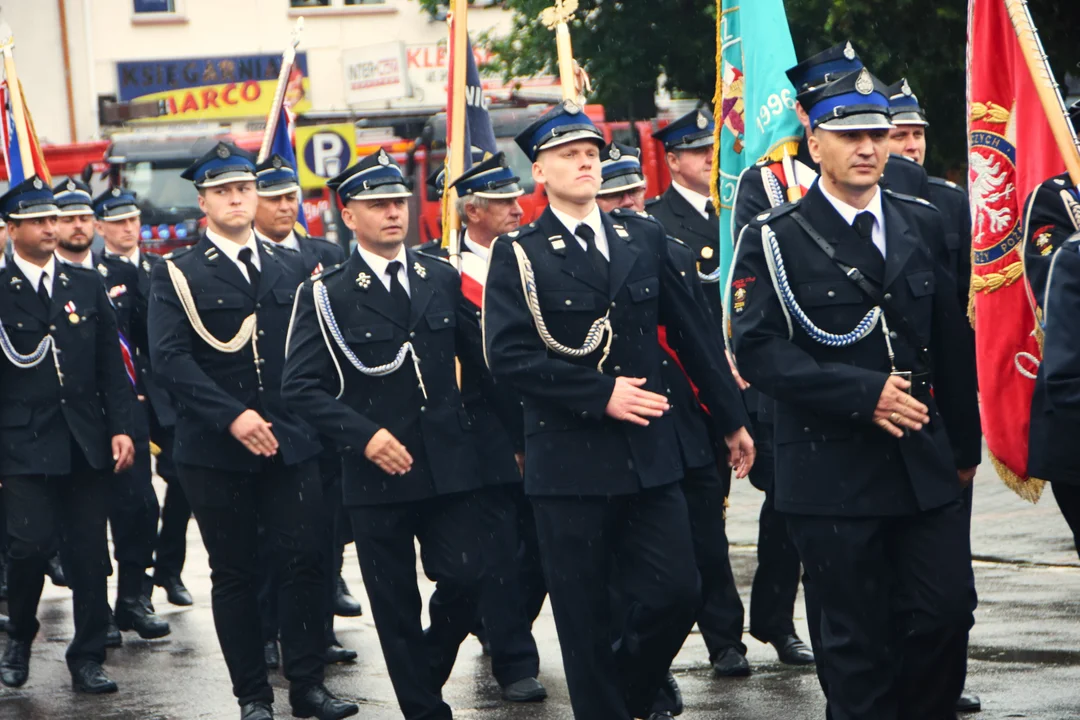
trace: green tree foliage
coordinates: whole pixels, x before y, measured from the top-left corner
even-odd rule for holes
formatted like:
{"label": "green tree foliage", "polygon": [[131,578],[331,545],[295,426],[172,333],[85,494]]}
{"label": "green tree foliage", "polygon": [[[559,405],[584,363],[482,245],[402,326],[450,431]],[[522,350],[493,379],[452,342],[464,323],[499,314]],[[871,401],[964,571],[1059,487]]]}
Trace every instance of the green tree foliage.
{"label": "green tree foliage", "polygon": [[[802,58],[850,38],[866,64],[887,84],[906,76],[930,118],[928,171],[938,175],[963,169],[966,163],[965,118],[965,57],[968,0],[784,0],[798,58]],[[580,0],[577,15],[570,27],[575,56],[582,61],[594,84],[592,100],[604,104],[611,119],[650,117],[656,113],[653,98],[658,75],[665,73],[669,89],[682,95],[711,100],[715,84],[715,3],[704,0]],[[497,69],[506,77],[556,72],[556,53],[553,33],[537,21],[540,13],[552,0],[506,0],[504,4],[515,13],[510,37],[488,39],[499,58]],[[1077,0],[1030,0],[1029,5],[1056,74],[1062,82],[1066,74],[1080,75],[1080,13]],[[420,0],[425,7],[434,9],[436,0]]]}

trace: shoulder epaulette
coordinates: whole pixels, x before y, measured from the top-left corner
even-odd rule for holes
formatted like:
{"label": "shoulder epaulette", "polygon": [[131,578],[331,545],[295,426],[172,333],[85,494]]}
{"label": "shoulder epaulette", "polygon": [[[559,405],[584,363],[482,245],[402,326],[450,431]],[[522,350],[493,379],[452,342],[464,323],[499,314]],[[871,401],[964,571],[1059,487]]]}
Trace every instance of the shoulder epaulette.
{"label": "shoulder epaulette", "polygon": [[440,248],[442,245],[441,238],[438,238],[416,245],[413,249],[418,252],[430,252],[434,249]]}
{"label": "shoulder epaulette", "polygon": [[647,207],[651,206],[659,202],[662,198],[662,196],[657,196],[646,200],[645,205]]}
{"label": "shoulder epaulette", "polygon": [[323,269],[321,272],[308,279],[312,282],[318,280],[322,280],[341,271],[345,267],[346,263],[340,263]]}
{"label": "shoulder epaulette", "polygon": [[897,199],[912,203],[918,204],[927,207],[933,208],[934,206],[928,200],[914,196],[898,193],[885,187],[884,192],[891,197]]}
{"label": "shoulder epaulette", "polygon": [[538,229],[536,223],[529,223],[529,224],[521,226],[499,237],[498,239],[505,238],[511,241],[522,239],[536,233],[537,229]]}
{"label": "shoulder epaulette", "polygon": [[194,245],[184,247],[174,250],[163,256],[163,259],[168,260],[173,260],[178,259],[190,253],[194,249]]}
{"label": "shoulder epaulette", "polygon": [[786,214],[796,209],[800,201],[795,202],[787,203],[782,205],[770,208],[757,215],[753,218],[752,223],[759,224],[764,223]]}
{"label": "shoulder epaulette", "polygon": [[93,274],[96,276],[99,272],[94,268],[89,268],[79,265],[70,265],[65,263],[59,264],[60,270],[58,271],[76,271],[72,274],[87,273]]}
{"label": "shoulder epaulette", "polygon": [[272,254],[279,251],[286,255],[300,255],[300,250],[280,244],[267,239],[260,238],[260,242],[269,253]]}
{"label": "shoulder epaulette", "polygon": [[646,220],[659,225],[660,221],[646,211],[637,211],[626,208],[615,208],[609,213],[613,218],[624,219]]}
{"label": "shoulder epaulette", "polygon": [[689,245],[680,239],[670,235],[666,235],[667,239],[671,242],[675,244],[680,245],[687,248],[687,249],[691,249]]}
{"label": "shoulder epaulette", "polygon": [[930,176],[928,180],[931,185],[948,188],[948,189],[962,193],[963,189],[957,184],[944,178],[934,177]]}
{"label": "shoulder epaulette", "polygon": [[440,262],[452,266],[448,258],[431,251],[426,251],[416,250],[417,254],[423,258]]}

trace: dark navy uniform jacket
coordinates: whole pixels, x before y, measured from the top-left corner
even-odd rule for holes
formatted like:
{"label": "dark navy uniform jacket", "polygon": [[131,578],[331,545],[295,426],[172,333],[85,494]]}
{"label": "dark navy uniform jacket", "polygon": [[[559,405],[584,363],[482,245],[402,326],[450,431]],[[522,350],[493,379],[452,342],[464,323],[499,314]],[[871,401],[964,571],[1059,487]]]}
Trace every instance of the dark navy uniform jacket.
{"label": "dark navy uniform jacket", "polygon": [[0,272],[0,320],[17,353],[29,355],[46,335],[52,334],[59,348],[63,385],[59,381],[51,352],[34,368],[20,369],[0,355],[0,475],[64,475],[71,471],[72,436],[92,467],[101,471],[113,467],[111,437],[122,434],[131,435],[132,389],[122,363],[115,314],[95,271],[56,262],[50,309],[45,309],[32,285],[11,259]]}
{"label": "dark navy uniform jacket", "polygon": [[[671,185],[662,195],[649,201],[647,205],[647,212],[663,225],[668,234],[683,242],[693,253],[698,267],[703,274],[708,275],[716,271],[719,261],[719,218],[706,219]],[[709,283],[704,296],[714,318],[720,318],[722,314],[722,299],[718,283]]]}
{"label": "dark navy uniform jacket", "polygon": [[[646,378],[645,389],[663,394],[662,361],[667,358],[658,341],[657,325],[665,324],[669,343],[679,354],[709,407],[715,431],[721,437],[748,425],[738,391],[711,324],[671,259],[664,227],[645,214],[621,213],[614,217],[600,213],[610,250],[609,281],[605,283],[581,246],[548,208],[535,223],[498,238],[493,245],[484,298],[484,331],[488,363],[497,382],[510,382],[523,396],[526,445],[525,492],[534,495],[589,495],[626,494],[680,480],[684,472],[673,418],[669,414],[643,427],[609,418],[605,413],[617,376]],[[580,347],[591,325],[608,312],[614,330],[610,354],[601,371],[597,369],[604,345],[585,357],[574,358],[550,350],[538,334],[524,296],[513,244],[518,242],[531,260],[542,317],[553,339],[564,346]]]}
{"label": "dark navy uniform jacket", "polygon": [[153,271],[149,312],[149,336],[153,373],[173,396],[178,414],[175,433],[175,461],[182,463],[224,470],[256,473],[263,462],[230,434],[229,426],[245,410],[254,409],[271,424],[283,462],[291,465],[313,457],[321,450],[315,431],[286,408],[280,390],[287,331],[297,287],[306,277],[297,265],[285,262],[278,252],[259,243],[260,283],[253,288],[237,266],[204,235],[193,247],[173,255],[172,260],[185,275],[204,325],[218,341],[228,341],[236,334],[246,316],[256,313],[262,384],[260,388],[252,344],[235,353],[221,353],[196,335],[179,301],[165,263],[160,263]]}
{"label": "dark navy uniform jacket", "polygon": [[295,255],[309,274],[328,270],[334,266],[345,261],[345,250],[339,245],[318,237],[296,234],[299,250],[277,243],[257,233],[260,242],[268,243],[273,251],[280,251],[287,256]]}
{"label": "dark navy uniform jacket", "polygon": [[1028,475],[1048,481],[1073,485],[1080,485],[1080,455],[1076,450],[1076,442],[1080,434],[1080,233],[1061,244],[1054,254],[1047,282],[1043,308],[1045,327],[1043,357],[1037,376],[1032,404],[1029,438]]}
{"label": "dark navy uniform jacket", "polygon": [[[359,253],[353,252],[345,263],[303,283],[292,331],[282,390],[290,408],[342,447],[344,464],[343,487],[345,504],[350,506],[410,502],[474,489],[480,485],[476,470],[474,436],[458,390],[454,360],[461,347],[457,313],[461,300],[459,276],[447,262],[406,250],[411,301],[407,321],[402,318],[383,284]],[[316,313],[313,289],[315,281],[324,283],[344,342],[367,368],[390,364],[404,343],[411,342],[420,360],[420,369],[427,398],[422,395],[411,355],[397,371],[380,377],[365,376],[347,359],[332,338],[333,350],[328,350]],[[389,476],[363,455],[369,440],[383,427],[407,447],[414,460],[413,469],[403,476]],[[334,399],[342,391],[337,368],[344,374],[344,389],[340,400]]]}
{"label": "dark navy uniform jacket", "polygon": [[[669,356],[661,360],[661,374],[671,407],[683,462],[686,468],[698,468],[718,461],[714,447],[715,440],[708,415],[702,407],[675,353]],[[677,239],[669,238],[669,251],[672,262],[700,308],[709,315],[714,327],[722,327],[722,319],[718,322],[713,316],[706,295],[713,291],[719,296],[718,285],[709,283],[707,291],[698,275],[697,257],[692,249]]]}
{"label": "dark navy uniform jacket", "polygon": [[170,427],[175,424],[176,412],[169,394],[154,376],[151,369],[148,333],[150,285],[153,268],[163,261],[159,255],[141,252],[138,263],[133,263],[126,257],[106,251],[95,257],[95,267],[101,276],[117,314],[119,328],[130,343],[136,374],[136,394],[147,397],[151,410],[156,414],[158,423],[163,427]]}
{"label": "dark navy uniform jacket", "polygon": [[[1075,231],[1080,230],[1080,192],[1071,184],[1070,176],[1066,173],[1044,181],[1030,194],[1025,203],[1023,228],[1024,234],[1023,258],[1025,276],[1030,284],[1033,296],[1039,308],[1043,305],[1050,264],[1054,254]],[[1075,206],[1078,216],[1073,216],[1070,210]],[[1064,196],[1068,196],[1072,202],[1067,202]]]}
{"label": "dark navy uniform jacket", "polygon": [[[905,515],[943,505],[961,496],[956,469],[977,466],[982,453],[975,377],[970,364],[970,334],[965,331],[966,317],[957,302],[954,284],[942,258],[945,252],[941,214],[927,202],[886,192],[883,198],[887,258],[860,237],[832,206],[815,184],[801,201],[759,215],[742,233],[732,284],[744,290],[742,309],[732,309],[734,344],[740,370],[747,380],[775,401],[776,509],[790,513],[849,516]],[[847,347],[830,347],[812,338],[794,314],[785,311],[771,277],[762,238],[764,225],[776,233],[791,292],[813,324],[831,334],[849,333],[875,304],[813,241],[792,217],[797,211],[833,246],[840,261],[860,269],[910,325],[911,334],[904,332],[900,318],[888,316],[897,370],[928,374],[912,393],[930,407],[930,424],[898,441],[873,423],[873,413],[891,369],[881,324],[865,338]]]}
{"label": "dark navy uniform jacket", "polygon": [[[524,413],[520,394],[508,382],[496,382],[485,363],[482,323],[482,307],[475,304],[476,297],[468,297],[463,291],[462,302],[459,306],[459,324],[463,345],[468,362],[463,362],[461,372],[462,401],[471,419],[479,446],[479,470],[484,486],[522,483],[522,476],[514,457],[516,453],[525,453]],[[461,251],[464,262],[466,254],[475,255],[462,243]]]}
{"label": "dark navy uniform jacket", "polygon": [[956,280],[959,304],[963,308],[967,309],[971,275],[971,239],[972,233],[970,207],[967,194],[960,186],[942,178],[929,177],[930,195],[927,199],[941,212],[945,225],[945,241],[948,252],[949,268],[953,273]]}

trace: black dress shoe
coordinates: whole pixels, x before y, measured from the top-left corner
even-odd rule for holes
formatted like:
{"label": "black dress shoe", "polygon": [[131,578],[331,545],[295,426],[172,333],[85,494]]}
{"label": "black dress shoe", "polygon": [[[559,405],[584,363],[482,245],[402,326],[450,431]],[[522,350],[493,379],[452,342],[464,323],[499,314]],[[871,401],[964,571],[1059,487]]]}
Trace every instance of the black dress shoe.
{"label": "black dress shoe", "polygon": [[336,583],[334,602],[334,615],[344,617],[354,617],[361,616],[363,612],[361,604],[352,596],[343,578],[339,574]]}
{"label": "black dress shoe", "polygon": [[241,709],[241,720],[273,720],[272,704],[262,701],[255,701],[243,705]]}
{"label": "black dress shoe", "polygon": [[338,644],[334,644],[327,647],[324,654],[324,659],[327,664],[332,664],[353,662],[357,659],[358,655],[356,651],[345,648]]}
{"label": "black dress shoe", "polygon": [[777,651],[778,658],[781,663],[791,665],[808,665],[816,662],[812,649],[796,635],[780,636],[770,642]]}
{"label": "black dress shoe", "polygon": [[673,714],[668,711],[657,711],[652,713],[648,716],[648,720],[673,720]]}
{"label": "black dress shoe", "polygon": [[117,684],[106,676],[100,664],[89,660],[72,671],[72,687],[75,692],[90,694],[105,694],[117,692],[118,688]]}
{"label": "black dress shoe", "polygon": [[123,638],[120,630],[117,626],[113,613],[109,610],[107,629],[106,627],[105,648],[117,648],[122,647],[123,642]]}
{"label": "black dress shoe", "polygon": [[502,695],[504,700],[520,703],[537,702],[544,700],[547,696],[546,688],[535,678],[529,677],[514,682],[502,688]]}
{"label": "black dress shoe", "polygon": [[669,671],[666,676],[662,691],[670,697],[674,708],[671,714],[675,716],[680,715],[684,710],[684,702],[681,690],[673,674]]}
{"label": "black dress shoe", "polygon": [[310,687],[306,690],[290,697],[293,716],[299,718],[318,718],[318,720],[338,720],[355,715],[359,712],[359,706],[353,703],[340,700],[330,693],[322,684]]}
{"label": "black dress shoe", "polygon": [[745,677],[751,675],[751,669],[747,660],[737,649],[729,647],[722,651],[720,655],[713,661],[713,669],[715,675],[723,677]]}
{"label": "black dress shoe", "polygon": [[60,563],[59,554],[52,556],[49,560],[46,567],[46,574],[54,585],[58,587],[68,587],[63,569]]}
{"label": "black dress shoe", "polygon": [[981,709],[981,701],[978,695],[969,693],[965,690],[959,698],[956,704],[956,709],[958,712],[971,713],[979,712]]}
{"label": "black dress shoe", "polygon": [[117,601],[115,616],[116,625],[121,630],[135,630],[142,639],[155,639],[169,635],[171,631],[169,624],[154,613],[148,599],[144,595],[137,598],[122,598]]}
{"label": "black dress shoe", "polygon": [[169,603],[177,606],[190,606],[194,603],[192,596],[179,577],[167,577],[163,578],[155,578],[154,583],[165,590],[167,594],[167,599]]}
{"label": "black dress shoe", "polygon": [[20,687],[25,684],[28,678],[31,642],[9,639],[8,644],[0,663],[0,683],[8,687]]}

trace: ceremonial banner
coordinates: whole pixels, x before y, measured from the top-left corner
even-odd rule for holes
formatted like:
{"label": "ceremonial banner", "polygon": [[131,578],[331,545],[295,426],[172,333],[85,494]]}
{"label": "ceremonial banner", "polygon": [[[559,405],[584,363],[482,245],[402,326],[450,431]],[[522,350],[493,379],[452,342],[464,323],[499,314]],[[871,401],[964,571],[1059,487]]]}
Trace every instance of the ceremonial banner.
{"label": "ceremonial banner", "polygon": [[[295,168],[299,174],[299,168],[293,144],[292,137],[294,123],[288,109],[283,106],[280,110],[279,119],[275,126],[274,134],[271,141],[269,152],[271,156],[276,154],[282,157],[290,167]],[[308,228],[304,209],[301,202],[297,221],[306,232]]]}
{"label": "ceremonial banner", "polygon": [[32,171],[28,175],[41,177],[44,183],[51,185],[51,175],[45,162],[45,158],[37,137],[32,118],[20,85],[20,96],[24,111],[26,127],[20,130],[16,125],[8,83],[6,79],[0,86],[0,133],[2,137],[4,158],[9,185],[14,186],[26,179],[25,164],[21,150],[20,135],[28,139],[27,145],[32,156]]}
{"label": "ceremonial banner", "polygon": [[[117,62],[118,99],[123,102],[165,102],[166,114],[136,122],[168,122],[237,119],[267,116],[271,108],[282,63],[282,56],[265,54],[198,58],[193,59]],[[301,114],[311,108],[310,93],[306,53],[297,53],[294,66],[289,77],[285,100],[293,112]]]}
{"label": "ceremonial banner", "polygon": [[786,143],[797,142],[801,134],[801,126],[795,111],[795,92],[785,74],[786,69],[796,64],[795,53],[782,0],[720,0],[717,30],[717,91],[713,102],[717,134],[718,171],[714,201],[720,209],[719,269],[721,278],[726,278],[733,258],[734,240],[731,236],[733,204],[737,181],[742,171],[762,158],[779,152]]}
{"label": "ceremonial banner", "polygon": [[1004,482],[1021,496],[1033,502],[1040,498],[1042,482],[1027,477],[1029,417],[1037,363],[1041,355],[1035,336],[1037,322],[1027,297],[1022,264],[1023,204],[1028,194],[1041,182],[1063,171],[1064,166],[1003,0],[969,0],[968,59],[969,187],[972,217],[972,310],[975,329],[983,430],[993,463]]}

